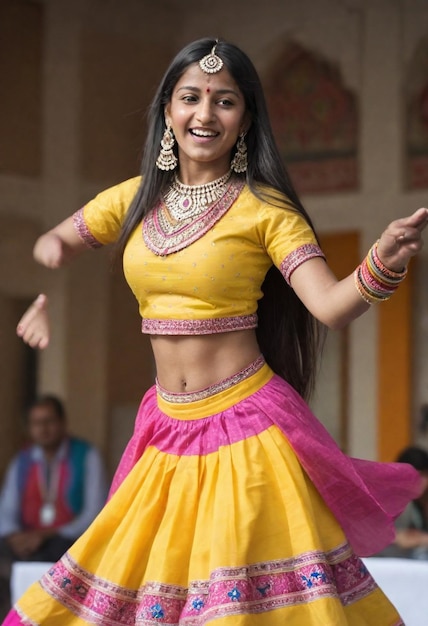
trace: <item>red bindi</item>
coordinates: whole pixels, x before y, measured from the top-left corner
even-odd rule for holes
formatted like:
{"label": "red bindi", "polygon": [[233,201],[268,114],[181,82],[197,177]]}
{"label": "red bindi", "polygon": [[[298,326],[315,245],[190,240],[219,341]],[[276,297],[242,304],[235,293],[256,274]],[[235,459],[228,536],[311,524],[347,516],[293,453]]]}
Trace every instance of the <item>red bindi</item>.
{"label": "red bindi", "polygon": [[207,94],[208,93],[210,93],[210,89],[208,86],[206,89]]}

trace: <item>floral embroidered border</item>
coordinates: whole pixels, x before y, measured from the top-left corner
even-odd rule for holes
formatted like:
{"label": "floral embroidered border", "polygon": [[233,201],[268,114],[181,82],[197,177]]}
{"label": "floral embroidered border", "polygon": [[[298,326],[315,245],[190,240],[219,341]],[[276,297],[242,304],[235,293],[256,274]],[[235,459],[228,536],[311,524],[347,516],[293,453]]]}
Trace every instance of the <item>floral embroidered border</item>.
{"label": "floral embroidered border", "polygon": [[256,312],[253,314],[221,318],[199,319],[151,319],[143,318],[141,327],[142,333],[150,334],[169,335],[196,335],[220,333],[238,330],[243,330],[257,327],[258,320]]}
{"label": "floral embroidered border", "polygon": [[88,572],[81,567],[67,554],[42,577],[41,584],[45,591],[75,614],[91,623],[106,626],[151,626],[155,624],[174,626],[201,626],[209,620],[231,615],[254,614],[309,602],[328,597],[338,599],[344,606],[349,605],[365,597],[378,587],[361,560],[353,554],[347,543],[328,553],[314,551],[289,559],[258,563],[249,566],[219,568],[213,571],[209,580],[192,581],[188,588],[156,582],[147,582],[138,591],[117,585]]}
{"label": "floral embroidered border", "polygon": [[303,244],[288,255],[282,262],[279,268],[287,283],[290,285],[290,279],[293,272],[303,263],[311,258],[320,257],[325,258],[324,254],[318,245],[314,244]]}
{"label": "floral embroidered border", "polygon": [[81,239],[88,247],[93,248],[98,248],[103,246],[92,234],[87,226],[85,221],[83,212],[85,208],[81,208],[72,215],[74,228]]}

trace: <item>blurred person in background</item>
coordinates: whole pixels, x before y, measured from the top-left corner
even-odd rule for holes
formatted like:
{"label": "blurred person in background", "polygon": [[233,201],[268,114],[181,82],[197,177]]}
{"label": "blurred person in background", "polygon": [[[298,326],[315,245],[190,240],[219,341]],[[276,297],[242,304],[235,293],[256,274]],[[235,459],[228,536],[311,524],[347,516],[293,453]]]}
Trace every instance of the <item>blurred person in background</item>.
{"label": "blurred person in background", "polygon": [[105,469],[99,451],[91,444],[68,433],[66,415],[62,402],[54,395],[45,395],[32,403],[27,412],[26,423],[30,444],[18,453],[8,467],[0,496],[0,575],[3,587],[8,588],[11,566],[14,561],[56,561],[86,529],[94,519],[105,503],[108,488]]}
{"label": "blurred person in background", "polygon": [[406,508],[396,521],[396,526],[397,532],[394,544],[398,556],[404,556],[408,558],[428,559],[428,452],[421,447],[412,446],[403,450],[397,458],[397,462],[408,463],[417,469],[425,481],[425,489],[420,497],[410,502]]}

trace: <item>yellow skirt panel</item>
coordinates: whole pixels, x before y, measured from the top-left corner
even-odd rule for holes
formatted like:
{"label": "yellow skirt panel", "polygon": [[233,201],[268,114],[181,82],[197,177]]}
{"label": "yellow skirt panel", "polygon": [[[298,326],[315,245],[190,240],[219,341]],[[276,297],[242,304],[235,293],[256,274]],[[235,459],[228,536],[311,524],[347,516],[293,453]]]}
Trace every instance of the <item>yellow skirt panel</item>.
{"label": "yellow skirt panel", "polygon": [[[261,433],[203,456],[183,456],[164,453],[152,447],[148,448],[113,497],[88,530],[73,546],[54,571],[48,574],[19,601],[18,610],[22,615],[31,616],[31,623],[46,626],[77,626],[88,623],[116,626],[120,624],[205,624],[215,620],[217,625],[252,626],[333,626],[352,625],[395,626],[401,623],[399,616],[378,589],[360,561],[351,551],[340,527],[301,467],[292,449],[277,427],[273,426]],[[109,609],[114,603],[123,605],[123,621],[109,621]],[[204,621],[197,621],[198,612],[204,607]],[[105,616],[99,622],[94,606]],[[52,605],[47,618],[46,601]],[[87,603],[88,593],[97,598]],[[206,606],[209,591],[211,606]]]}

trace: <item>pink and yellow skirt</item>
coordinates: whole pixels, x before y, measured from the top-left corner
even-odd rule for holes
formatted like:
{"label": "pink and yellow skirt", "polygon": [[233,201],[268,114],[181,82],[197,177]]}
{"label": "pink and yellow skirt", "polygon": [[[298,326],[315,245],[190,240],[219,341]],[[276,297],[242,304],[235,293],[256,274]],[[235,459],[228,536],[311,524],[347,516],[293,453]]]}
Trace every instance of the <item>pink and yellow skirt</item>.
{"label": "pink and yellow skirt", "polygon": [[133,435],[116,474],[109,501],[92,525],[52,569],[26,592],[8,616],[3,625],[81,626],[88,624],[107,626],[201,626],[214,623],[220,626],[399,626],[403,622],[357,555],[367,555],[391,542],[394,516],[419,492],[419,477],[410,466],[356,461],[343,455],[294,390],[259,359],[247,369],[209,389],[193,394],[169,394],[157,386],[149,390],[142,401]]}

